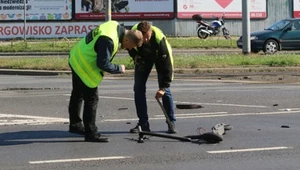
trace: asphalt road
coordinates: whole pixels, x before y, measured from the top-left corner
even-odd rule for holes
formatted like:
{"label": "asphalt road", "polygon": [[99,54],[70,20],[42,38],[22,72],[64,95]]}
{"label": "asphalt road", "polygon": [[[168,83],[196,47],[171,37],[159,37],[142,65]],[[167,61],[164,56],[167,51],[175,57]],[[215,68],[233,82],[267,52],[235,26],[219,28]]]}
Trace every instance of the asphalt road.
{"label": "asphalt road", "polygon": [[[176,109],[178,136],[197,134],[197,128],[202,127],[209,131],[212,126],[218,123],[225,123],[233,125],[233,129],[224,136],[224,141],[218,144],[201,144],[178,141],[156,137],[152,137],[141,144],[135,142],[139,135],[127,133],[129,129],[136,125],[136,120],[132,89],[133,80],[126,78],[107,77],[99,87],[99,103],[97,121],[99,131],[106,135],[110,136],[111,141],[107,143],[88,143],[83,141],[83,137],[68,133],[68,104],[71,87],[71,78],[67,76],[18,76],[0,75],[0,82],[0,169],[6,170],[25,169],[68,169],[72,170],[91,169],[98,169],[113,170],[118,169],[129,170],[152,169],[179,170],[184,169],[197,170],[201,169],[210,170],[251,170],[256,169],[271,170],[291,170],[300,169],[300,144],[299,140],[300,130],[299,120],[300,116],[299,100],[300,90],[298,85],[276,84],[255,84],[243,81],[232,81],[196,79],[176,79],[171,85],[175,103],[196,103],[205,107],[200,109],[186,110]],[[165,133],[167,127],[162,112],[153,97],[157,89],[157,81],[151,77],[147,86],[147,96],[151,130],[158,133]]]}

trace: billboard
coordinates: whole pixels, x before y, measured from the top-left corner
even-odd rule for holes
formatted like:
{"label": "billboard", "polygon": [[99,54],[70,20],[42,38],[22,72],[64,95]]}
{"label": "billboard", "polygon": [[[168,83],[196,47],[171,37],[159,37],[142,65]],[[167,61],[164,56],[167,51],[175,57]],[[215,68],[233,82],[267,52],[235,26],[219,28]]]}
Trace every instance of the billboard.
{"label": "billboard", "polygon": [[[72,17],[72,0],[26,0],[26,20],[70,20]],[[6,21],[15,20],[24,20],[24,0],[1,0],[0,3],[0,21],[3,20],[8,20]]]}
{"label": "billboard", "polygon": [[[174,19],[174,0],[111,0],[111,5],[112,19],[143,19]],[[94,20],[105,19],[106,7],[106,0],[75,0],[75,20]]]}
{"label": "billboard", "polygon": [[293,17],[296,18],[300,18],[300,1],[298,0],[293,0]]}
{"label": "billboard", "polygon": [[[32,23],[32,22],[26,24],[26,28],[25,32],[27,38],[78,38],[83,37],[91,30],[95,28],[100,24],[103,22],[54,22],[56,23],[50,22],[44,22]],[[23,38],[24,36],[24,24],[22,23],[1,23],[0,26],[0,39],[6,39]],[[118,23],[124,24],[125,28],[126,26],[130,27],[137,23],[135,22],[128,22],[124,21],[126,22],[120,22]]]}
{"label": "billboard", "polygon": [[[178,11],[177,13],[177,17],[183,19],[187,19],[187,18],[191,19],[193,14],[202,14],[203,18],[212,18],[212,16],[222,16],[224,13],[226,18],[239,19],[243,18],[242,17],[242,0],[178,0],[177,3],[177,7]],[[266,0],[249,0],[250,6],[250,18],[255,19],[265,19],[267,16],[267,9]]]}

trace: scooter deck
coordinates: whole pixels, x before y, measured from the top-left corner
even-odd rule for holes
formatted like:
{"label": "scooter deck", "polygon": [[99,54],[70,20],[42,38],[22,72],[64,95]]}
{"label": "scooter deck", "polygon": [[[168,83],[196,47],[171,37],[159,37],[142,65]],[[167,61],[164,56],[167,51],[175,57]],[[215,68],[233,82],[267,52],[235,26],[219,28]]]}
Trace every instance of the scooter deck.
{"label": "scooter deck", "polygon": [[184,142],[190,142],[192,141],[191,138],[178,136],[165,134],[158,133],[148,132],[142,131],[140,132],[139,133],[140,137],[144,137],[142,136],[146,135],[160,137],[165,138],[178,140]]}
{"label": "scooter deck", "polygon": [[194,135],[180,136],[164,134],[151,132],[142,131],[140,126],[138,127],[139,131],[139,136],[138,143],[144,143],[144,139],[143,141],[145,135],[152,136],[160,137],[165,138],[177,140],[184,142],[194,142],[195,140],[199,141],[203,141],[207,143],[218,143],[224,140],[222,134],[225,134],[225,131],[233,129],[232,128],[232,126],[225,124],[217,124],[211,129],[213,130],[212,132],[208,132],[198,135]]}

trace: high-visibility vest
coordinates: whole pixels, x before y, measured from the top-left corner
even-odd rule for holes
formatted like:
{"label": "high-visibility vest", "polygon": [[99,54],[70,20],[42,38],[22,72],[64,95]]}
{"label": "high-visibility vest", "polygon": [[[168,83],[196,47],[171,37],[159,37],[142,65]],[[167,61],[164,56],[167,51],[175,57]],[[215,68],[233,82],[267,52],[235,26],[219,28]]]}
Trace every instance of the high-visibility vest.
{"label": "high-visibility vest", "polygon": [[[165,36],[161,30],[155,26],[152,26],[151,24],[151,28],[152,30],[155,34],[155,39],[158,45],[160,44],[160,42]],[[133,30],[137,30],[137,28],[138,24],[136,24],[130,29]],[[137,49],[136,47],[135,49]]]}
{"label": "high-visibility vest", "polygon": [[87,87],[93,88],[97,87],[101,82],[103,78],[103,72],[97,65],[97,54],[94,49],[95,44],[97,40],[100,36],[104,36],[109,37],[113,41],[114,47],[112,55],[110,59],[111,61],[118,50],[119,46],[119,40],[117,28],[119,22],[113,21],[107,21],[91,31],[83,38],[71,49],[70,54],[69,63],[72,68],[75,72],[80,78]]}
{"label": "high-visibility vest", "polygon": [[[155,40],[158,45],[159,45],[161,40],[165,37],[166,38],[162,31],[160,29],[155,26],[150,25],[152,26],[151,27],[152,30],[155,34]],[[166,41],[168,50],[169,50],[170,56],[170,58],[171,56],[173,61],[173,59],[172,52],[170,44],[169,45],[168,41]],[[138,24],[136,24],[130,29],[133,30],[137,30],[137,28]],[[133,48],[137,51],[138,51],[137,47]]]}
{"label": "high-visibility vest", "polygon": [[[164,38],[166,38],[166,37],[160,29],[155,26],[152,26],[151,24],[151,28],[152,30],[155,34],[155,40],[158,45],[160,45],[161,40]],[[172,66],[173,71],[174,69],[173,60],[172,49],[169,43],[168,42],[167,40],[166,43],[170,57],[171,62]],[[133,30],[137,30],[137,28],[138,24],[136,24],[130,29]],[[133,48],[137,51],[138,51],[138,48],[137,47]],[[173,76],[172,74],[172,78],[173,80]],[[156,53],[157,55],[157,52]]]}

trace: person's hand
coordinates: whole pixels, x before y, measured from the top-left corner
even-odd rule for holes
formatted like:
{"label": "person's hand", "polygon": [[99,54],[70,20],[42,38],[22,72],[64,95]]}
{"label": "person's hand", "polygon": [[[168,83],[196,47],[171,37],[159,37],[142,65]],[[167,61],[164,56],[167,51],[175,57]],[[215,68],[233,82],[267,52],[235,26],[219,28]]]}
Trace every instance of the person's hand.
{"label": "person's hand", "polygon": [[162,98],[164,96],[165,92],[163,89],[159,89],[156,93],[155,98],[160,99],[158,98]]}
{"label": "person's hand", "polygon": [[123,65],[120,65],[121,69],[121,73],[125,73],[125,65],[121,64]]}

